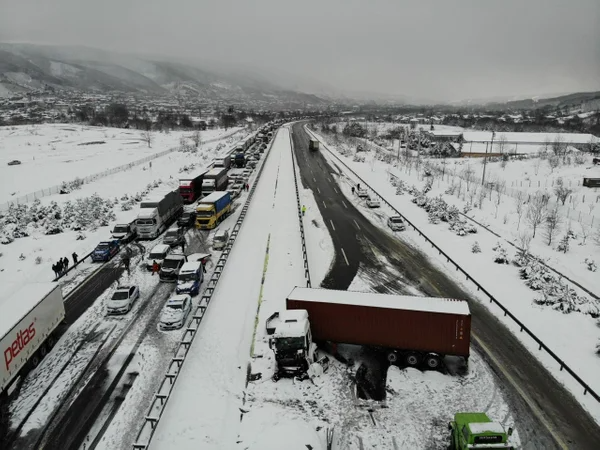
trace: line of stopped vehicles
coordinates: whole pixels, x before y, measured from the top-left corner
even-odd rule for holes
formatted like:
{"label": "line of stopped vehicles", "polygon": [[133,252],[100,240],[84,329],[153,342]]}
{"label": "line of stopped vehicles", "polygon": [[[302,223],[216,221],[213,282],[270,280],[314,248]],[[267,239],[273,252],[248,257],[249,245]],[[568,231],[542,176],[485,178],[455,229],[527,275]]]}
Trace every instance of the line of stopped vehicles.
{"label": "line of stopped vehicles", "polygon": [[[461,300],[367,293],[295,287],[286,299],[286,310],[274,313],[266,320],[266,330],[273,355],[273,381],[288,377],[303,380],[327,372],[330,355],[336,356],[338,344],[360,345],[384,354],[389,364],[432,370],[444,370],[446,358],[462,358],[466,370],[470,351],[471,317],[468,302]],[[156,240],[164,233],[161,243],[157,244],[144,256],[142,264],[163,282],[175,283],[174,292],[163,307],[158,326],[165,331],[183,328],[192,308],[192,297],[199,294],[210,252],[186,255],[178,249],[185,240],[186,230],[193,226],[200,230],[213,230],[232,212],[232,200],[239,196],[272,138],[278,123],[272,123],[242,141],[212,163],[212,167],[181,180],[178,191],[157,193],[143,200],[131,220],[115,224],[110,240],[102,241],[90,255],[92,261],[109,261],[132,241],[145,239]],[[0,317],[0,343],[4,358],[0,373],[0,402],[6,402],[18,381],[24,378],[56,344],[65,316],[64,300],[59,284],[50,282],[25,284],[0,301],[3,313]],[[510,439],[512,431],[480,412],[459,412],[449,424],[449,449],[514,449]],[[143,296],[138,286],[118,286],[106,303],[106,315],[126,315]],[[228,230],[220,229],[213,234],[212,246],[215,251],[223,250],[229,239]],[[390,217],[387,224],[394,232],[406,229],[401,217]],[[309,143],[310,151],[318,150],[318,141]]]}

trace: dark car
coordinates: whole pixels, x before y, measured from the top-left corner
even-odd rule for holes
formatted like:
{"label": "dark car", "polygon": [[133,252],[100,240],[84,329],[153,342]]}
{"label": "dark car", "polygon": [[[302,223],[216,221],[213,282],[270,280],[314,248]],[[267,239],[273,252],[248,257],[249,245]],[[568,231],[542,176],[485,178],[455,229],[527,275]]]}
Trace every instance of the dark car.
{"label": "dark car", "polygon": [[91,257],[93,261],[109,261],[112,257],[118,253],[119,249],[119,240],[114,240],[112,241],[106,241],[100,242],[92,253]]}
{"label": "dark car", "polygon": [[196,212],[194,211],[184,211],[177,221],[177,225],[180,227],[190,227],[195,224],[196,218]]}
{"label": "dark car", "polygon": [[14,160],[7,163],[9,164],[7,165],[11,166],[16,165],[20,165],[21,163],[21,161],[19,160]]}

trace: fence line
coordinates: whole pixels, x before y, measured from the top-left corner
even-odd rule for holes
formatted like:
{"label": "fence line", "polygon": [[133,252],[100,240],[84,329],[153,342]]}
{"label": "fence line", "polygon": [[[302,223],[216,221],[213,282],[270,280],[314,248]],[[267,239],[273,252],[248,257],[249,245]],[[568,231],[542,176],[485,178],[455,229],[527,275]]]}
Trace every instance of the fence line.
{"label": "fence line", "polygon": [[207,308],[211,301],[216,288],[240,231],[272,147],[275,140],[274,136],[263,159],[255,180],[249,191],[248,196],[237,221],[233,228],[228,242],[217,262],[214,272],[192,316],[192,320],[178,344],[173,357],[144,417],[142,425],[137,434],[135,441],[132,445],[133,450],[146,450],[149,446],[166,406],[190,349],[199,329]]}
{"label": "fence line", "polygon": [[[175,147],[170,149],[150,155],[138,160],[112,168],[104,170],[104,171],[81,178],[77,178],[66,183],[66,184],[75,183],[87,184],[110,175],[124,171],[148,162],[179,150],[181,147]],[[27,204],[41,198],[60,193],[63,184],[46,188],[27,194],[17,197],[7,202],[0,204],[0,211],[8,210],[11,205]],[[202,144],[208,143],[227,138],[239,132],[241,130],[235,130],[237,131],[204,141],[202,141]]]}
{"label": "fence line", "polygon": [[451,258],[423,233],[410,221],[394,207],[350,168],[332,151],[326,146],[324,140],[305,127],[307,131],[322,142],[324,148],[328,150],[333,157],[360,181],[361,185],[365,186],[369,189],[396,214],[402,217],[410,227],[411,227],[442,256],[450,263],[478,288],[477,290],[483,292],[489,299],[491,304],[492,302],[503,311],[504,315],[510,317],[519,327],[521,332],[528,334],[538,345],[540,350],[546,351],[560,366],[560,371],[564,370],[572,376],[580,385],[584,391],[584,395],[589,394],[598,402],[600,402],[600,395],[596,392],[575,372],[557,355],[545,344],[515,316]]}

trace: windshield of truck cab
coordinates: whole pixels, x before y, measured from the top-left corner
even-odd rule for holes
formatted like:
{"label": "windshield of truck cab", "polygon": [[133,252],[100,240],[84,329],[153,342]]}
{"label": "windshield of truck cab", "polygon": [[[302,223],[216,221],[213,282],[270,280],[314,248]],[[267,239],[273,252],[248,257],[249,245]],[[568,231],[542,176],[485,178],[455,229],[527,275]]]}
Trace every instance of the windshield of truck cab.
{"label": "windshield of truck cab", "polygon": [[290,351],[302,349],[304,348],[305,341],[305,337],[290,337],[286,338],[277,338],[275,341],[275,346],[278,351]]}
{"label": "windshield of truck cab", "polygon": [[198,211],[197,213],[197,217],[204,218],[209,218],[213,216],[213,212],[211,211]]}
{"label": "windshield of truck cab", "polygon": [[179,281],[187,282],[190,281],[195,281],[198,279],[198,275],[197,272],[189,272],[185,273],[180,273],[178,277]]}
{"label": "windshield of truck cab", "polygon": [[181,185],[179,189],[181,193],[187,193],[191,192],[191,188],[189,186],[181,187]]}
{"label": "windshield of truck cab", "polygon": [[170,238],[176,238],[178,234],[177,230],[170,230],[166,232],[165,237]]}
{"label": "windshield of truck cab", "polygon": [[191,213],[187,212],[186,212],[182,214],[181,219],[184,220],[189,220],[191,216]]}
{"label": "windshield of truck cab", "polygon": [[112,231],[115,233],[127,233],[128,231],[128,226],[122,225],[124,226],[115,226],[114,230]]}
{"label": "windshield of truck cab", "polygon": [[163,268],[170,268],[172,269],[177,268],[180,262],[179,260],[167,259],[165,259],[163,263]]}
{"label": "windshield of truck cab", "polygon": [[136,225],[154,225],[155,223],[155,219],[138,219],[136,223],[138,224]]}
{"label": "windshield of truck cab", "polygon": [[150,253],[149,257],[148,258],[153,260],[156,259],[163,259],[166,257],[166,253]]}

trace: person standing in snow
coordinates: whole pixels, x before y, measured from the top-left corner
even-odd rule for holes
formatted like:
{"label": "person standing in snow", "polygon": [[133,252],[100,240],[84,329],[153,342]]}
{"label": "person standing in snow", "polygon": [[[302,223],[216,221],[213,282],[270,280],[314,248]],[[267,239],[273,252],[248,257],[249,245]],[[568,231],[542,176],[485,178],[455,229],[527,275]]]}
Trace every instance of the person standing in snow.
{"label": "person standing in snow", "polygon": [[69,259],[66,257],[64,257],[63,260],[64,271],[66,272],[68,269],[69,263]]}
{"label": "person standing in snow", "polygon": [[125,252],[125,255],[123,255],[122,260],[124,266],[129,276],[130,274],[130,256],[128,252]]}
{"label": "person standing in snow", "polygon": [[57,270],[59,276],[62,275],[63,269],[63,262],[60,258],[56,264]]}
{"label": "person standing in snow", "polygon": [[351,189],[352,194],[354,195],[355,193],[355,189],[354,185]]}
{"label": "person standing in snow", "polygon": [[59,275],[57,265],[56,263],[52,265],[52,269],[55,275],[55,278],[58,278]]}
{"label": "person standing in snow", "polygon": [[306,211],[306,209],[305,205],[303,205],[301,210],[302,212],[302,216],[304,216]]}
{"label": "person standing in snow", "polygon": [[72,255],[73,261],[75,266],[77,264],[78,260],[78,256],[76,252],[73,252]]}
{"label": "person standing in snow", "polygon": [[156,260],[153,261],[152,270],[152,275],[159,272],[160,267]]}

